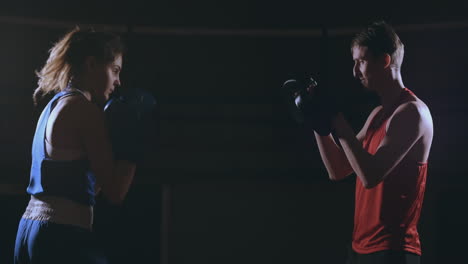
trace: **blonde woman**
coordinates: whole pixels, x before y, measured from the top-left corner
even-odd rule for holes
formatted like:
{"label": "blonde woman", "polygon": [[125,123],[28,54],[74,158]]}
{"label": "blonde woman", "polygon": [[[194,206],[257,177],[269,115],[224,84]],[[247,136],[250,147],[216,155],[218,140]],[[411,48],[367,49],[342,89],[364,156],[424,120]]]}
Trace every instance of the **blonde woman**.
{"label": "blonde woman", "polygon": [[31,199],[20,221],[17,234],[14,257],[14,263],[107,263],[106,258],[100,253],[93,238],[92,227],[95,196],[99,190],[109,202],[118,204],[124,199],[135,174],[136,164],[134,159],[120,155],[119,160],[115,160],[103,110],[103,106],[115,88],[120,85],[119,75],[122,68],[123,46],[119,37],[114,34],[74,28],[53,46],[46,64],[37,74],[39,79],[33,98],[36,105],[47,95],[55,95],[45,107],[38,121],[32,145],[32,165],[27,193],[31,195]]}

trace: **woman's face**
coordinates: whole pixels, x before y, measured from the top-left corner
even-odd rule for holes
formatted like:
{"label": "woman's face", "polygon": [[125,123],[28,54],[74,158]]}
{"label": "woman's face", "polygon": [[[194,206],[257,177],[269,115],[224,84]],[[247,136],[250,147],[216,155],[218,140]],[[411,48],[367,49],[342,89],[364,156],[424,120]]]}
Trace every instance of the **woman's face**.
{"label": "woman's face", "polygon": [[116,87],[121,85],[119,76],[122,68],[122,55],[117,55],[114,61],[106,64],[97,63],[92,75],[93,77],[90,84],[94,87],[91,90],[93,101],[99,104],[104,104],[108,100],[110,95]]}

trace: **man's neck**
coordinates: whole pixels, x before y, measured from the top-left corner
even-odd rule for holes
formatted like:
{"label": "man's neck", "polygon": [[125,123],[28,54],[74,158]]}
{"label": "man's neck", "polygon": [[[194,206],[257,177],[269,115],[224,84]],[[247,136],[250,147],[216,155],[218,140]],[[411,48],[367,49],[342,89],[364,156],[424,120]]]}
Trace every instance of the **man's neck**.
{"label": "man's neck", "polygon": [[389,77],[387,81],[382,82],[377,91],[381,103],[384,111],[390,111],[398,101],[401,94],[403,88],[405,88],[401,78],[401,76],[398,72],[398,74],[393,74]]}

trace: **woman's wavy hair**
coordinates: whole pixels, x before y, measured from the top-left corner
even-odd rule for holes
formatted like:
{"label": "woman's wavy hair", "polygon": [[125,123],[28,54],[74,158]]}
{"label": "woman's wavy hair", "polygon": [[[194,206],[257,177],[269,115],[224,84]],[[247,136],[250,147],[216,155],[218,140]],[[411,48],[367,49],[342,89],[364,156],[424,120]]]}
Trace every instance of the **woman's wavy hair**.
{"label": "woman's wavy hair", "polygon": [[97,32],[92,29],[81,30],[77,25],[75,28],[64,35],[49,51],[49,56],[45,64],[40,71],[35,71],[38,78],[38,85],[33,94],[33,101],[36,106],[46,95],[52,95],[66,89],[73,78],[79,74],[85,61],[86,57],[91,56],[100,62],[107,63],[114,61],[116,57],[124,54],[124,46],[119,36],[109,32]]}

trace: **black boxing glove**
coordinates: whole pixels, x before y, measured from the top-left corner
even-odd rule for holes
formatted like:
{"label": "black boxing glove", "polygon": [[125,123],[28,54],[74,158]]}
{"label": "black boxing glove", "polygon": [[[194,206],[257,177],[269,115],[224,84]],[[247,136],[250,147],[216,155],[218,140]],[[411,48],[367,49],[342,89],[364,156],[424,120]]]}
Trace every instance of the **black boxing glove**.
{"label": "black boxing glove", "polygon": [[322,136],[328,136],[332,131],[332,126],[331,122],[333,117],[338,113],[338,104],[334,97],[326,90],[322,87],[318,87],[317,83],[311,78],[306,82],[302,82],[292,79],[286,81],[283,85],[283,90],[286,95],[286,102],[290,112],[295,121],[305,126],[312,129]]}
{"label": "black boxing glove", "polygon": [[154,146],[155,139],[157,135],[156,131],[157,127],[156,118],[156,100],[151,94],[141,89],[126,89],[120,94],[111,98],[105,105],[104,110],[111,140],[114,158],[118,160],[127,160],[135,163],[143,159],[146,152]]}

